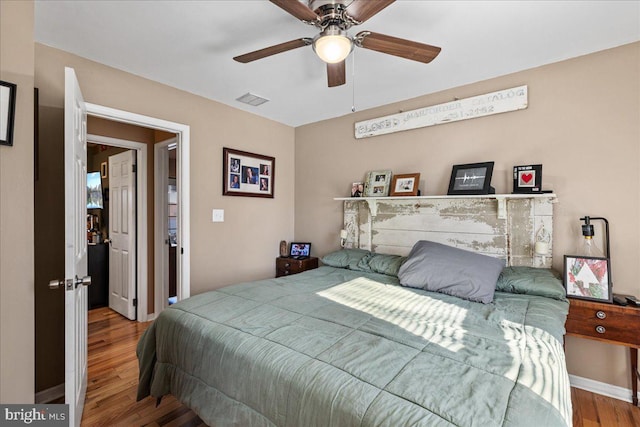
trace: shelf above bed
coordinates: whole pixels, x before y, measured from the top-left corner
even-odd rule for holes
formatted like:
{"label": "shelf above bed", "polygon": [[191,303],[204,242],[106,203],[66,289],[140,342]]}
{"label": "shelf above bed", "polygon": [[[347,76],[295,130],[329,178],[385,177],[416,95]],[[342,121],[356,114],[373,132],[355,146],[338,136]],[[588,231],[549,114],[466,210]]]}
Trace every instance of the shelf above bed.
{"label": "shelf above bed", "polygon": [[557,197],[555,193],[533,193],[531,194],[500,194],[478,195],[442,195],[420,196],[360,197],[337,197],[332,200],[339,201],[364,202],[368,204],[371,215],[375,217],[377,214],[377,206],[378,202],[383,202],[395,200],[426,200],[449,199],[495,199],[498,203],[498,218],[502,219],[506,219],[506,204],[507,200],[520,199],[550,199],[552,203],[556,201]]}

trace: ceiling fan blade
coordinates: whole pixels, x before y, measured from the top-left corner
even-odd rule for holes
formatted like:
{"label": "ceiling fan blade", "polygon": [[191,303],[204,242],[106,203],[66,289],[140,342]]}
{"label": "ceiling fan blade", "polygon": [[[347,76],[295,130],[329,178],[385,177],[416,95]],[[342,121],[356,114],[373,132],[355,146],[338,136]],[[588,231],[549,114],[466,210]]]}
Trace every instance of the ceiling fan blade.
{"label": "ceiling fan blade", "polygon": [[291,50],[308,45],[312,43],[312,39],[308,38],[301,38],[265,48],[235,57],[233,59],[242,63],[246,63]]}
{"label": "ceiling fan blade", "polygon": [[297,0],[269,0],[274,4],[278,6],[301,21],[309,22],[313,22],[318,20],[318,15],[309,8],[309,7]]}
{"label": "ceiling fan blade", "polygon": [[363,48],[372,50],[408,59],[425,63],[431,62],[440,52],[442,48],[413,41],[403,39],[373,32],[364,31],[357,34],[355,38],[357,45]]}
{"label": "ceiling fan blade", "polygon": [[327,65],[328,87],[334,87],[346,84],[346,75],[345,62],[344,60],[338,63],[328,63]]}
{"label": "ceiling fan blade", "polygon": [[389,5],[396,1],[394,0],[354,0],[346,9],[347,14],[357,22],[362,23],[369,19]]}

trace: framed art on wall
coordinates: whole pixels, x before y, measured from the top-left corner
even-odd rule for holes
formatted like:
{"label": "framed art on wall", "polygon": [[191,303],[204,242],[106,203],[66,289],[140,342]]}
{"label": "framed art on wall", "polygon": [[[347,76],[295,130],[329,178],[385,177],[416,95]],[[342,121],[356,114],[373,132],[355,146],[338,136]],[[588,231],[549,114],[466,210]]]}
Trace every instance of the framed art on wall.
{"label": "framed art on wall", "polygon": [[394,175],[391,186],[390,195],[393,196],[415,196],[418,194],[418,190],[420,175],[420,173],[413,173],[411,174],[402,174]]}
{"label": "framed art on wall", "polygon": [[389,195],[389,189],[391,181],[392,175],[391,170],[383,170],[379,171],[372,171],[367,173],[365,182],[364,195],[366,197],[384,197]]}
{"label": "framed art on wall", "polygon": [[537,193],[541,192],[542,168],[541,163],[536,165],[532,165],[514,166],[513,177],[513,193]]}
{"label": "framed art on wall", "polygon": [[475,195],[492,194],[496,192],[491,185],[491,180],[494,164],[494,162],[482,162],[484,163],[462,164],[453,166],[447,195]]}
{"label": "framed art on wall", "polygon": [[240,196],[274,198],[275,161],[274,157],[267,156],[223,147],[223,195],[234,196]]}
{"label": "framed art on wall", "polygon": [[0,145],[13,146],[13,137],[15,114],[16,92],[17,88],[16,84],[3,81],[0,81]]}
{"label": "framed art on wall", "polygon": [[608,258],[566,255],[564,257],[564,280],[567,296],[575,298],[603,302],[612,302],[613,297],[610,276],[610,267]]}

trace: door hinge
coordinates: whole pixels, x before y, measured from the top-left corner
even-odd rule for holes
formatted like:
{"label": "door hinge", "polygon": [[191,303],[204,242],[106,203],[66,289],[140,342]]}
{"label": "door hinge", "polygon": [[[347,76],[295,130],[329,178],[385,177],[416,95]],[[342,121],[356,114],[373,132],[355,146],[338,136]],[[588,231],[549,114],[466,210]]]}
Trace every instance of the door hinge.
{"label": "door hinge", "polygon": [[137,307],[137,298],[134,298],[133,301],[133,306],[136,307]]}
{"label": "door hinge", "polygon": [[132,166],[132,172],[135,173],[137,172],[137,166],[138,165],[134,164]]}
{"label": "door hinge", "polygon": [[181,248],[181,254],[184,254],[184,248]]}

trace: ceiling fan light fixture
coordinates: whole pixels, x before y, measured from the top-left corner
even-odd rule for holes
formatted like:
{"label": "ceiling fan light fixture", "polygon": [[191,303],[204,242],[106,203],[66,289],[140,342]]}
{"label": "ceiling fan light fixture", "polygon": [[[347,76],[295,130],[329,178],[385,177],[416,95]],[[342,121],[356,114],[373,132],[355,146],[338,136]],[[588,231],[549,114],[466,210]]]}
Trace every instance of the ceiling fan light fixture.
{"label": "ceiling fan light fixture", "polygon": [[329,26],[313,40],[313,48],[318,57],[325,62],[330,64],[342,62],[351,52],[353,48],[353,40],[347,35],[346,31],[341,30],[335,26]]}

